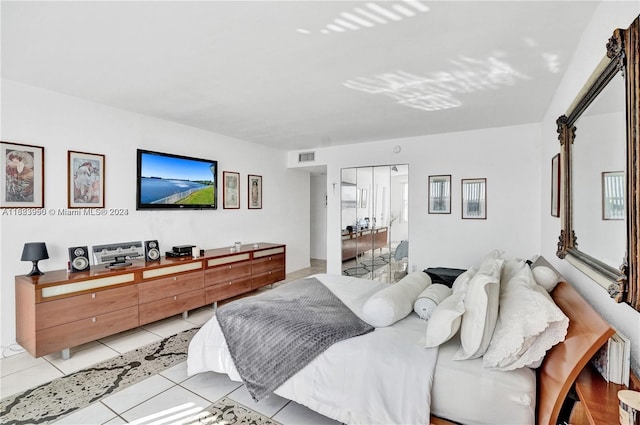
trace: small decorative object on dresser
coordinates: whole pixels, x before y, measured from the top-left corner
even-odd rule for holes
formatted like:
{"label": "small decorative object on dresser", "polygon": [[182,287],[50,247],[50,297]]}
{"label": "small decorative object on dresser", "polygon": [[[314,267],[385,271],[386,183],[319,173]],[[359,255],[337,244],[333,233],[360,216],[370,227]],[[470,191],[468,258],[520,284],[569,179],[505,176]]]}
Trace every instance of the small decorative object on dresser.
{"label": "small decorative object on dresser", "polygon": [[105,195],[104,191],[105,187],[105,156],[100,154],[94,154],[82,152],[68,151],[68,208],[104,208],[105,204]]}
{"label": "small decorative object on dresser", "polygon": [[5,142],[0,142],[0,198],[0,208],[44,208],[44,148],[39,146],[27,145]]}

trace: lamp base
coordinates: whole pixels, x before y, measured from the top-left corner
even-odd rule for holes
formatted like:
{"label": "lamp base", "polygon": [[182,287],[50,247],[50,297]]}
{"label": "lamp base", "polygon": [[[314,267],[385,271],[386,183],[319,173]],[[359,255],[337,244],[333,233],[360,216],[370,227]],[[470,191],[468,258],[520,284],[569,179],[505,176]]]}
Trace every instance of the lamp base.
{"label": "lamp base", "polygon": [[43,272],[39,270],[38,265],[38,261],[32,261],[33,265],[32,270],[26,275],[29,276],[34,276],[41,275],[45,274]]}

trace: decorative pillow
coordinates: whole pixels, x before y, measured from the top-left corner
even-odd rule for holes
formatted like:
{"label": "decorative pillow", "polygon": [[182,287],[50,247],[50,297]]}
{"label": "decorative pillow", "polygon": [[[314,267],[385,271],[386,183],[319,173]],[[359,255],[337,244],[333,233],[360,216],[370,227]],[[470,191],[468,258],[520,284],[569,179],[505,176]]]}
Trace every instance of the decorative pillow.
{"label": "decorative pillow", "polygon": [[466,293],[468,286],[469,282],[477,272],[477,268],[472,267],[457,277],[452,286],[453,293],[460,292]]}
{"label": "decorative pillow", "polygon": [[481,265],[477,272],[469,282],[464,299],[464,307],[465,311],[462,320],[460,332],[461,346],[457,353],[453,356],[453,360],[463,360],[481,357],[487,349],[496,325],[499,305],[499,299],[500,277],[505,260],[498,258],[487,258]]}
{"label": "decorative pillow", "polygon": [[564,340],[569,321],[562,311],[557,307],[545,289],[536,284],[533,273],[529,267],[525,267],[507,282],[503,282],[500,293],[500,310],[497,324],[490,345],[483,358],[483,365],[488,368],[503,370],[512,370],[523,367],[537,367],[548,349]]}
{"label": "decorative pillow", "polygon": [[442,301],[436,308],[427,323],[426,334],[426,347],[436,347],[451,339],[458,331],[460,327],[462,317],[465,311],[463,299],[465,294],[462,290],[454,293]]}
{"label": "decorative pillow", "polygon": [[431,280],[429,276],[422,272],[415,272],[406,276],[396,283],[389,286],[375,293],[365,302],[362,312],[364,320],[371,325],[377,327],[383,327],[388,326],[405,317],[413,311],[414,302],[418,296],[425,288],[431,284]]}
{"label": "decorative pillow", "polygon": [[452,293],[452,289],[445,285],[433,283],[426,288],[418,297],[415,302],[413,308],[420,318],[424,320],[428,320],[437,306]]}
{"label": "decorative pillow", "polygon": [[560,281],[560,277],[551,268],[544,266],[538,266],[532,269],[533,275],[537,284],[547,290],[547,292],[551,292]]}

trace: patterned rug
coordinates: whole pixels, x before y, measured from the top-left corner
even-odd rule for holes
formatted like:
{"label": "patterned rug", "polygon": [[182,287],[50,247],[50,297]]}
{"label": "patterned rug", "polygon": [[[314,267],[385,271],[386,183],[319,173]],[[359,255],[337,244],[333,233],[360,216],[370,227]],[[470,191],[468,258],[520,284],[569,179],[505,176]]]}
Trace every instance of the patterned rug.
{"label": "patterned rug", "polygon": [[[189,341],[198,329],[194,328],[97,364],[87,368],[56,379],[50,382],[0,400],[0,423],[16,425],[49,423],[56,420],[103,398],[186,360]],[[203,411],[182,423],[190,424],[276,424],[278,423],[228,399],[222,398]]]}
{"label": "patterned rug", "polygon": [[353,267],[350,267],[343,270],[343,275],[354,277],[360,277],[369,274],[377,269],[386,265],[390,262],[388,256],[378,256],[373,258],[367,258],[362,260]]}

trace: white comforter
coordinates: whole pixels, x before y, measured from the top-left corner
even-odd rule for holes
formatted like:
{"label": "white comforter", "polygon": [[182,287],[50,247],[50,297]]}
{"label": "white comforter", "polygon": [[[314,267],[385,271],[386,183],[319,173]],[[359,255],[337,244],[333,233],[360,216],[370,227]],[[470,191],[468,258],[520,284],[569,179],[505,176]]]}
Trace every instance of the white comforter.
{"label": "white comforter", "polygon": [[[374,332],[336,343],[277,389],[276,394],[304,405],[324,415],[344,423],[355,424],[395,423],[400,424],[429,424],[431,390],[438,349],[424,349],[425,322],[413,313],[406,318],[387,328],[377,328]],[[201,328],[190,343],[187,363],[189,375],[210,371],[228,374],[232,380],[241,380],[232,360],[215,316]],[[387,285],[368,280],[330,275],[315,275],[321,281],[361,318],[363,305],[369,296]]]}

